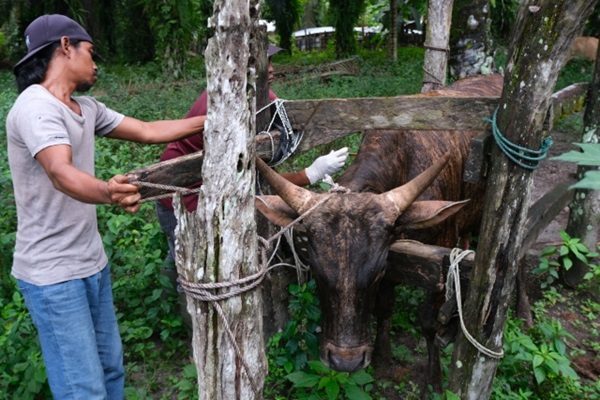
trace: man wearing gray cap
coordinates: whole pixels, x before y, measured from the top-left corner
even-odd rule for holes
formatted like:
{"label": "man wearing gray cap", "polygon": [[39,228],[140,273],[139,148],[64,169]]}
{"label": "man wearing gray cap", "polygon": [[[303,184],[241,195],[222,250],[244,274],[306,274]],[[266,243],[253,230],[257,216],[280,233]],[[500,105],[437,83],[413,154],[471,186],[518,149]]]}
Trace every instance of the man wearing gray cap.
{"label": "man wearing gray cap", "polygon": [[130,212],[136,212],[140,208],[138,187],[127,183],[127,177],[118,174],[106,182],[94,177],[94,140],[96,136],[146,143],[165,143],[203,132],[205,116],[180,120],[145,122],[117,113],[90,96],[73,96],[74,92],[89,90],[97,80],[98,68],[93,60],[94,46],[92,38],[78,23],[63,15],[44,15],[34,20],[24,31],[28,52],[14,67],[19,94],[7,117],[6,124],[9,163],[17,208],[18,224],[12,272],[38,331],[51,391],[55,399],[122,399],[124,388],[123,352],[113,302],[108,261],[97,226],[96,204],[115,204]]}

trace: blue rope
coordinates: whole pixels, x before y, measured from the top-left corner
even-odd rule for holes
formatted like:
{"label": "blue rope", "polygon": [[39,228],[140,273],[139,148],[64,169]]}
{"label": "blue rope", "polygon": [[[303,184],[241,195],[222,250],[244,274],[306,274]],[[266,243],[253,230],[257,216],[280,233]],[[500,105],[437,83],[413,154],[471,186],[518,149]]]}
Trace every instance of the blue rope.
{"label": "blue rope", "polygon": [[524,169],[534,170],[539,168],[541,161],[546,157],[553,142],[551,137],[546,137],[542,142],[539,150],[531,150],[513,143],[504,137],[497,126],[497,117],[498,109],[496,109],[492,118],[493,119],[484,118],[484,120],[492,124],[492,131],[494,138],[502,151],[509,159]]}

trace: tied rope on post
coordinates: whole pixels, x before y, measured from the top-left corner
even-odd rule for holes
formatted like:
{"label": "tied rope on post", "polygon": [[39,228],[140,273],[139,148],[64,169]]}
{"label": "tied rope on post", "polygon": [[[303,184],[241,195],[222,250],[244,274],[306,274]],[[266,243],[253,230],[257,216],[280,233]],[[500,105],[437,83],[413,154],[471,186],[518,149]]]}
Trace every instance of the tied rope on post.
{"label": "tied rope on post", "polygon": [[493,136],[496,142],[504,154],[512,161],[516,164],[525,169],[532,170],[539,168],[541,162],[547,155],[549,149],[553,143],[552,138],[549,136],[543,139],[539,150],[531,150],[513,143],[503,136],[497,124],[497,117],[498,109],[497,107],[494,113],[492,119],[484,118],[484,121],[491,122]]}
{"label": "tied rope on post", "polygon": [[[256,273],[250,276],[240,279],[228,282],[220,282],[198,283],[187,281],[183,275],[179,274],[179,281],[185,293],[191,297],[198,300],[211,303],[217,312],[222,321],[227,334],[232,343],[237,356],[241,361],[254,393],[258,396],[260,392],[250,372],[250,368],[245,361],[224,313],[218,302],[236,296],[252,289],[259,285],[270,270],[279,266],[290,266],[290,264],[283,263],[275,264],[269,267],[268,266],[273,257],[267,257],[266,250],[274,240],[279,244],[280,238],[284,235],[296,224],[329,199],[336,193],[350,191],[338,185],[334,185],[327,196],[325,196],[304,213],[284,227],[276,234],[267,240],[258,236],[259,241],[262,245],[261,252],[261,263],[260,270]],[[214,290],[234,287],[235,286],[242,286],[228,292],[216,295],[210,292]]]}
{"label": "tied rope on post", "polygon": [[454,294],[456,297],[457,306],[461,328],[465,336],[476,349],[489,357],[499,359],[504,356],[503,349],[497,352],[487,348],[478,342],[468,331],[464,323],[464,319],[462,309],[462,297],[460,279],[459,263],[468,255],[474,253],[472,250],[464,250],[457,248],[453,248],[450,255],[450,265],[446,281],[446,300],[449,300]]}

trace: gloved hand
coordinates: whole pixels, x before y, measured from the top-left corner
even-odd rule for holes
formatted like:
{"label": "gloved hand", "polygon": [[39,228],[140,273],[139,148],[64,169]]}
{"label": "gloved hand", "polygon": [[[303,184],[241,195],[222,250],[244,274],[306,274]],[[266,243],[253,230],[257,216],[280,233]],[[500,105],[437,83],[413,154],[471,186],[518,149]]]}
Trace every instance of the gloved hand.
{"label": "gloved hand", "polygon": [[326,174],[331,175],[333,174],[343,167],[348,155],[348,148],[344,147],[336,151],[332,151],[327,155],[317,158],[310,166],[305,169],[305,172],[311,184],[313,184],[324,178]]}

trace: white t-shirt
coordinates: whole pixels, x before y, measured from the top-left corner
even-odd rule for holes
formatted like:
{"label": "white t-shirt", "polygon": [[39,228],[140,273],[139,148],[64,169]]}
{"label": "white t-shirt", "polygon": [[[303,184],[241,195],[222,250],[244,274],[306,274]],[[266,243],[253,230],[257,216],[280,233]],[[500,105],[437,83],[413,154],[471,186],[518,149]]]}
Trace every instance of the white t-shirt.
{"label": "white t-shirt", "polygon": [[109,133],[120,124],[124,116],[109,109],[103,104],[88,96],[73,97],[81,109],[81,116],[75,113],[40,85],[32,85],[19,95],[8,115],[6,122],[9,164],[13,183],[18,219],[18,224],[12,273],[16,278],[35,285],[49,285],[73,279],[88,277],[103,269],[108,262],[97,227],[96,205],[79,202],[55,189],[51,181],[35,157],[38,152],[50,146],[66,144],[71,146],[73,166],[94,176],[95,135],[103,136]]}

